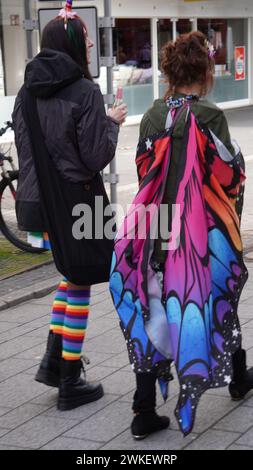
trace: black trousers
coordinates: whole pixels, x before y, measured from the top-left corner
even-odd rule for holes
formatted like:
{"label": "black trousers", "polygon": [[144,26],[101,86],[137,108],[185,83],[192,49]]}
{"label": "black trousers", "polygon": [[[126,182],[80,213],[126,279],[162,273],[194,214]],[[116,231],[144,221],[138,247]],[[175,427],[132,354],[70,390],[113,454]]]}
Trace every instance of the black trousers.
{"label": "black trousers", "polygon": [[144,412],[154,410],[156,406],[156,375],[152,373],[136,373],[136,390],[133,399],[133,405],[132,410],[136,413]]}

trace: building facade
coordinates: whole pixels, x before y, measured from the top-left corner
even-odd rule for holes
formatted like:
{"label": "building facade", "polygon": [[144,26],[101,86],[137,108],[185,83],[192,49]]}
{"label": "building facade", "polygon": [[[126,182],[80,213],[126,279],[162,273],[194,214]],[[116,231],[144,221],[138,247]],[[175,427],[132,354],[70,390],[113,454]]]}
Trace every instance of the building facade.
{"label": "building facade", "polygon": [[[154,99],[164,96],[166,86],[160,65],[161,49],[165,43],[183,33],[198,29],[206,34],[215,49],[215,85],[210,98],[224,108],[231,108],[253,104],[253,75],[252,71],[253,53],[253,0],[204,0],[112,0],[112,14],[115,19],[115,25],[113,33],[113,49],[116,62],[114,69],[114,87],[121,85],[124,91],[124,98],[129,108],[129,122],[136,122]],[[59,8],[64,2],[57,2],[29,0],[0,0],[0,105],[2,102],[2,112],[8,113],[11,108],[14,97],[22,83],[26,61],[39,51],[39,36],[37,30],[30,33],[23,29],[23,20],[29,17],[33,19],[37,18],[39,8]],[[76,7],[97,6],[99,16],[104,16],[103,0],[86,0],[73,2]],[[98,81],[104,93],[106,90],[106,69],[101,67]],[[103,31],[101,30],[100,37],[101,49],[103,49]]]}

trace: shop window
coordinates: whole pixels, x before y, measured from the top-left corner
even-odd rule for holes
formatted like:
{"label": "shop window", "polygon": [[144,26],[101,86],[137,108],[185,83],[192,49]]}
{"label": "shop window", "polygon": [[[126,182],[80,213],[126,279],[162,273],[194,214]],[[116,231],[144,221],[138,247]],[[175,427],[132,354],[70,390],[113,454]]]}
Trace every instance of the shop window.
{"label": "shop window", "polygon": [[159,69],[161,69],[161,53],[162,49],[165,45],[167,43],[173,39],[173,28],[172,23],[170,19],[160,19],[157,24],[158,40],[158,49],[159,65]]}
{"label": "shop window", "polygon": [[[113,75],[114,83],[114,93],[119,85],[123,87],[124,100],[128,106],[129,115],[136,115],[144,113],[151,104],[153,100],[152,78],[152,59],[150,19],[145,19],[125,18],[123,19],[116,19],[113,34],[113,52],[116,59],[116,64]],[[98,81],[101,87],[102,92],[106,93],[106,69],[101,67],[101,73]],[[101,41],[102,53],[103,55],[103,37],[100,37]]]}
{"label": "shop window", "polygon": [[198,19],[198,29],[205,34],[214,47],[215,51],[215,85],[210,97],[214,102],[225,102],[248,98],[248,66],[247,62],[248,52],[248,23],[246,19]]}
{"label": "shop window", "polygon": [[192,28],[192,24],[191,20],[186,18],[187,19],[178,19],[176,23],[177,36],[178,35],[179,35],[191,32]]}

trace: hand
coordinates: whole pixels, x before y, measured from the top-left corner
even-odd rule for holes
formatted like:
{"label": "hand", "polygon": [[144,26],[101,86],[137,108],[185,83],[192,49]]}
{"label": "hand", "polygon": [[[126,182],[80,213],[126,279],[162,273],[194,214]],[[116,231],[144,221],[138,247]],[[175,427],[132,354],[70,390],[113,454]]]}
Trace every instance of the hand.
{"label": "hand", "polygon": [[128,105],[124,104],[124,103],[114,108],[110,108],[108,111],[108,115],[120,124],[124,123],[126,119],[128,111],[127,106]]}

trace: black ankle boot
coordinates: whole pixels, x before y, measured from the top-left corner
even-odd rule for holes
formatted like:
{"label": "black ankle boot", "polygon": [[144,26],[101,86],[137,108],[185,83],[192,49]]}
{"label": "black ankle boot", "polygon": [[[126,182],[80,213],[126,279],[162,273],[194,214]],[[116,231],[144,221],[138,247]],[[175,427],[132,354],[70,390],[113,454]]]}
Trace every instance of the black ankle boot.
{"label": "black ankle boot", "polygon": [[169,426],[170,422],[169,418],[165,416],[158,416],[155,410],[156,402],[156,375],[152,373],[136,373],[136,383],[137,387],[134,395],[133,410],[136,415],[133,420],[131,426],[131,431],[133,436],[137,441],[145,438],[151,433],[165,429]]}
{"label": "black ankle boot", "polygon": [[[86,382],[84,369],[81,358],[80,360],[69,361],[62,359],[61,362],[61,376],[60,380],[58,401],[57,405],[58,409],[62,411],[76,408],[87,403],[95,401],[99,399],[104,395],[102,384],[94,384]],[[84,378],[79,377],[82,369],[84,372]]]}
{"label": "black ankle boot", "polygon": [[147,437],[152,433],[163,430],[169,427],[170,421],[169,417],[163,416],[158,416],[155,410],[150,411],[142,412],[135,416],[132,422],[131,426],[131,430],[133,437],[137,440],[141,440]]}
{"label": "black ankle boot", "polygon": [[60,366],[62,347],[62,336],[54,333],[50,330],[48,337],[46,351],[43,358],[41,362],[37,373],[35,377],[35,380],[46,385],[53,387],[58,387],[60,382]]}
{"label": "black ankle boot", "polygon": [[247,370],[246,361],[246,350],[240,349],[234,353],[232,357],[233,369],[233,377],[232,381],[229,385],[229,391],[231,396],[233,400],[239,400],[243,399],[248,392],[253,388],[253,367]]}

